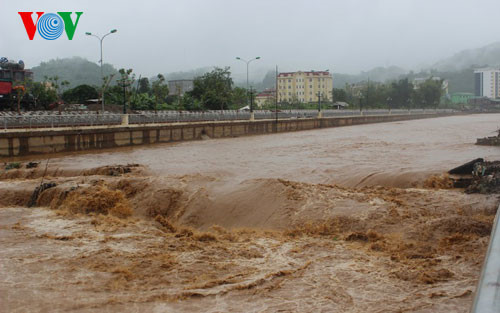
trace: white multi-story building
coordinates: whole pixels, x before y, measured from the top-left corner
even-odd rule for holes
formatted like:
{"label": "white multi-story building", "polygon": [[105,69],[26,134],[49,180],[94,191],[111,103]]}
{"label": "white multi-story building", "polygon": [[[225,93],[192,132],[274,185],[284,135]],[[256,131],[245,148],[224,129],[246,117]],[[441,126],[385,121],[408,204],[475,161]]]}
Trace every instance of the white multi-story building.
{"label": "white multi-story building", "polygon": [[496,99],[500,98],[500,69],[488,68],[490,69],[479,69],[474,71],[475,77],[475,95],[479,97],[486,97],[492,99]]}

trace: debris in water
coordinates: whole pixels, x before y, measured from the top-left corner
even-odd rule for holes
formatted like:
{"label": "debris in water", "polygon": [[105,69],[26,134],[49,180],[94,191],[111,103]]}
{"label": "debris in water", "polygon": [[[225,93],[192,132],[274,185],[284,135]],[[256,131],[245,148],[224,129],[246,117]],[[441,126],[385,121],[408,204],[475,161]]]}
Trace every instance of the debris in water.
{"label": "debris in water", "polygon": [[455,174],[460,175],[471,174],[474,169],[474,165],[477,163],[482,162],[484,162],[484,159],[480,158],[477,158],[462,165],[452,169],[447,173],[451,174]]}
{"label": "debris in water", "polygon": [[53,182],[49,182],[51,183],[43,183],[36,187],[28,203],[28,207],[32,207],[36,205],[39,195],[45,190],[56,186],[57,184]]}
{"label": "debris in water", "polygon": [[485,194],[492,193],[500,193],[500,161],[495,161],[493,162],[479,162],[474,164],[473,177],[472,181],[470,185],[466,190],[467,193],[481,193]]}
{"label": "debris in water", "polygon": [[466,188],[465,193],[481,193],[483,194],[500,193],[500,161],[496,161],[488,162],[481,158],[478,158],[453,169],[448,172],[448,173],[456,176],[450,178],[453,183],[453,187],[458,188]]}
{"label": "debris in water", "polygon": [[5,170],[15,169],[19,169],[21,166],[22,165],[18,162],[10,162],[12,163],[8,163],[5,167]]}
{"label": "debris in water", "polygon": [[115,176],[119,176],[123,174],[131,173],[133,168],[136,168],[141,166],[138,164],[128,164],[126,165],[118,165],[104,166],[95,168],[88,170],[83,173],[84,176],[96,175]]}
{"label": "debris in water", "polygon": [[37,168],[40,163],[41,162],[30,162],[26,164],[26,168],[29,169],[33,168]]}

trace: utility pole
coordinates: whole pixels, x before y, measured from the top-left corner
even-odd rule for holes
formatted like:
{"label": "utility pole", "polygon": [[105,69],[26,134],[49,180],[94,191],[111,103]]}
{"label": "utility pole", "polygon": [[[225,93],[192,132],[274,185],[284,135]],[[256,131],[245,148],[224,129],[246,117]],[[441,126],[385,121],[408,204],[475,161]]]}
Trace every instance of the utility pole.
{"label": "utility pole", "polygon": [[250,95],[249,93],[250,99],[250,109],[252,113],[253,111],[253,90],[251,86],[250,89]]}
{"label": "utility pole", "polygon": [[370,90],[369,92],[370,88],[370,80],[368,77],[367,83],[367,87],[366,100],[366,105],[368,109],[369,106],[369,94]]}
{"label": "utility pole", "polygon": [[362,101],[362,99],[363,95],[361,91],[359,94],[359,101],[360,115],[362,115],[363,106]]}
{"label": "utility pole", "polygon": [[120,70],[121,77],[118,81],[119,87],[120,85],[123,89],[123,118],[126,118],[128,123],[127,108],[126,101],[127,103],[126,88],[132,85],[132,80],[130,79],[130,75],[132,71],[130,68],[130,70],[126,70],[122,69],[124,70]]}
{"label": "utility pole", "polygon": [[318,98],[318,118],[321,118],[322,117],[321,106],[321,99],[322,95],[320,91],[319,90],[317,94]]}
{"label": "utility pole", "polygon": [[122,86],[123,86],[123,114],[126,114],[126,86],[124,82]]}
{"label": "utility pole", "polygon": [[275,121],[276,119],[275,127],[275,131],[277,134],[278,130],[278,67],[276,64],[275,81]]}

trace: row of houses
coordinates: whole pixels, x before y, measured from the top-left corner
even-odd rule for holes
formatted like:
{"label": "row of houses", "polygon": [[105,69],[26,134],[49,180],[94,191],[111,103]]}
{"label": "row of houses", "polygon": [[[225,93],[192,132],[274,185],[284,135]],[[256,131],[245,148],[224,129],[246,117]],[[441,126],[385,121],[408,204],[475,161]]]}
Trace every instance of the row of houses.
{"label": "row of houses", "polygon": [[[278,73],[277,82],[278,92],[274,88],[264,90],[255,97],[256,105],[260,107],[267,102],[273,102],[277,94],[278,102],[300,102],[304,103],[313,102],[317,102],[320,97],[322,101],[332,101],[333,77],[329,71],[298,71],[294,72]],[[168,81],[169,95],[183,96],[187,92],[193,90],[193,80],[184,79],[180,80],[172,80]]]}
{"label": "row of houses", "polygon": [[[258,94],[255,99],[255,104],[260,107],[266,104],[270,104],[274,103],[276,96],[279,103],[288,102],[293,102],[308,103],[322,101],[328,102],[332,101],[333,79],[332,74],[328,71],[312,71],[283,72],[278,74],[277,81],[277,90],[273,88],[264,90]],[[449,95],[449,85],[447,80],[444,80],[439,77],[415,78],[412,83],[415,89],[418,89],[421,84],[429,79],[438,81],[442,81],[442,86],[443,94],[455,104],[485,103],[486,100],[481,101],[476,99],[488,99],[495,102],[500,99],[500,69],[492,68],[474,70],[475,84],[475,93],[468,93],[462,92]],[[193,80],[172,80],[168,82],[170,95],[182,96],[184,93],[193,89]],[[361,92],[367,85],[367,81],[350,85],[351,91],[359,90]]]}

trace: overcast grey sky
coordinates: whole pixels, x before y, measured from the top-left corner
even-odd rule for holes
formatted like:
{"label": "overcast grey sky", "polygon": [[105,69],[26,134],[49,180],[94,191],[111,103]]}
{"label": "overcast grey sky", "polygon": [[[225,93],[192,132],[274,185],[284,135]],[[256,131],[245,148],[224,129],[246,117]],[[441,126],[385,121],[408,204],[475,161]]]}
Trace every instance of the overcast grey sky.
{"label": "overcast grey sky", "polygon": [[[500,10],[500,0],[257,0],[248,1],[230,0],[184,0],[170,1],[148,0],[133,1],[123,0],[72,0],[16,1],[0,0],[0,56],[24,60],[29,68],[47,60],[60,57],[80,56],[96,62],[99,58],[99,47],[97,38],[85,36],[86,31],[102,34],[115,27],[119,31],[104,40],[104,61],[119,67],[131,67],[139,74],[151,76],[159,72],[165,73],[207,66],[230,66],[237,77],[246,71],[245,65],[235,60],[236,55],[245,58],[261,56],[261,60],[252,64],[255,73],[279,64],[280,70],[329,69],[336,72],[353,73],[379,66],[397,65],[406,68],[419,68],[464,49],[475,48],[500,40],[498,29]],[[55,41],[44,40],[37,33],[33,41],[29,41],[18,11],[84,11],[73,40],[69,41],[65,34]]]}

